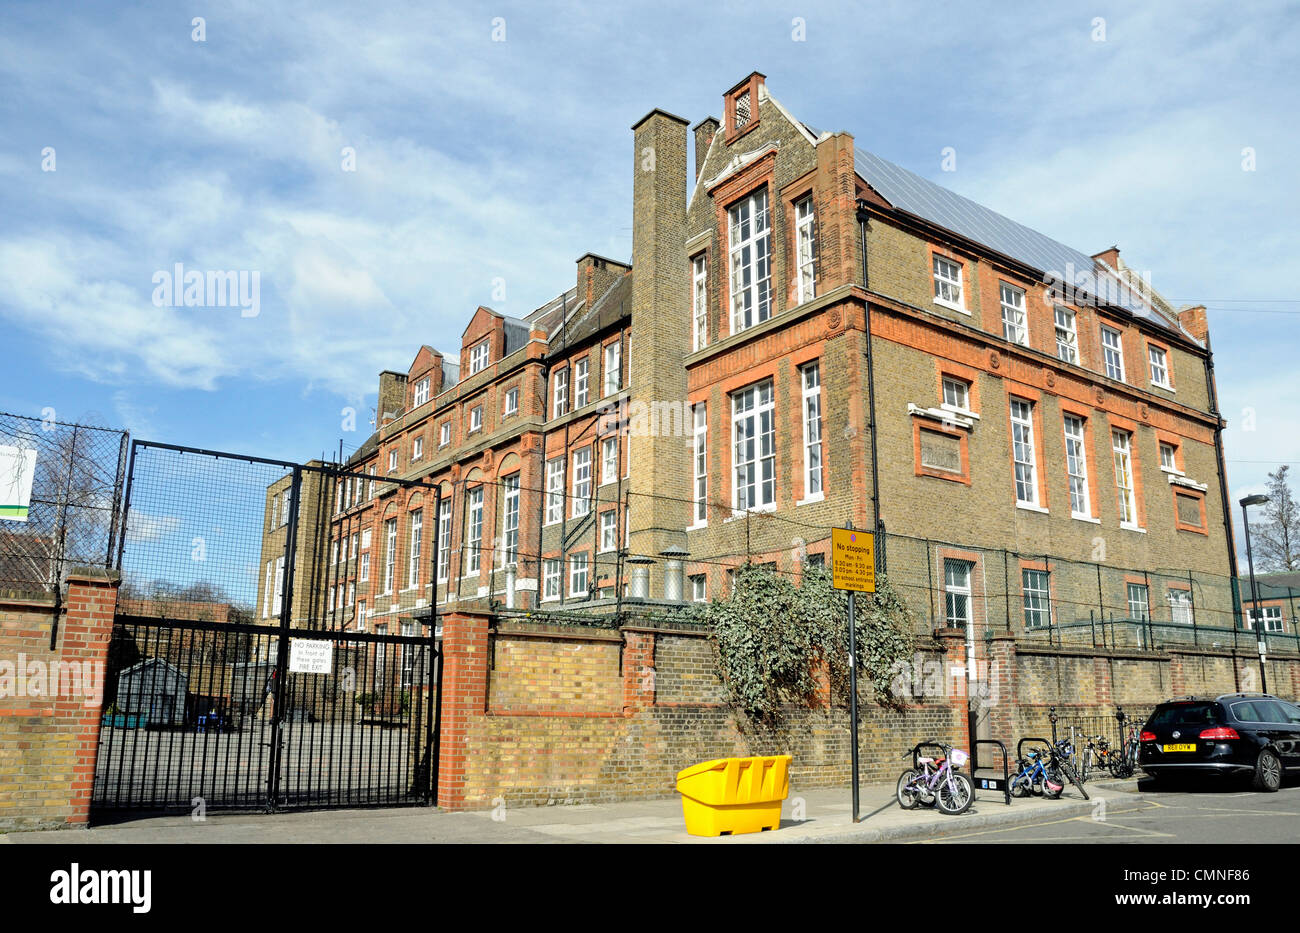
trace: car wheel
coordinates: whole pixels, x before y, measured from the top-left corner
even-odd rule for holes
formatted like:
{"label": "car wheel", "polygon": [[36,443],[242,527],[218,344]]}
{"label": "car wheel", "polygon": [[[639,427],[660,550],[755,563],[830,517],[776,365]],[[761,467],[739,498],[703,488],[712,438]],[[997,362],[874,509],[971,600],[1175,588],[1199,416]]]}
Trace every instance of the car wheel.
{"label": "car wheel", "polygon": [[1267,792],[1277,792],[1281,785],[1281,764],[1277,755],[1269,749],[1262,749],[1258,755],[1255,769],[1253,785],[1256,790]]}

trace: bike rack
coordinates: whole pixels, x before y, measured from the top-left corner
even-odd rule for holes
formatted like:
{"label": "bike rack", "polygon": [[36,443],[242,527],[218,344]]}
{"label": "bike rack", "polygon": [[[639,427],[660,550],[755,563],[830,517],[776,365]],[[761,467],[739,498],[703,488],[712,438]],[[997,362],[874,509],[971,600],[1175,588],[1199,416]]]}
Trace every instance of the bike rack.
{"label": "bike rack", "polygon": [[919,742],[911,749],[912,761],[912,768],[915,770],[920,770],[920,765],[918,759],[920,750],[927,747],[937,749],[940,753],[939,757],[947,757],[946,747],[938,742]]}
{"label": "bike rack", "polygon": [[1041,744],[1049,753],[1052,747],[1052,743],[1048,739],[1039,737],[1023,737],[1017,744],[1017,757],[1018,761],[1024,758],[1023,749],[1026,743],[1036,743]]}
{"label": "bike rack", "polygon": [[[1009,806],[1011,802],[1009,764],[1008,753],[1005,744],[998,740],[984,739],[978,739],[973,742],[971,756],[971,780],[977,794],[979,789],[1002,790],[1005,804]],[[978,749],[980,745],[996,746],[1002,752],[1002,776],[1000,780],[995,776],[982,778],[977,776],[978,766]]]}

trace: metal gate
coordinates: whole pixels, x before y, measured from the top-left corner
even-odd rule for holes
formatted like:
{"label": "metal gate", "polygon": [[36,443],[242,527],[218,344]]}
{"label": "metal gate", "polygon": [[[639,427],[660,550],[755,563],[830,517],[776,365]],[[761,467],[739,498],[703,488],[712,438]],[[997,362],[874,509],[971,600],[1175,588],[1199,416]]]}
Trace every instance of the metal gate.
{"label": "metal gate", "polygon": [[[371,631],[364,614],[342,610],[345,595],[356,601],[357,567],[371,565],[350,545],[398,499],[407,507],[423,482],[388,481],[370,500],[377,508],[370,512],[334,501],[340,487],[357,488],[359,475],[336,465],[302,465],[136,441],[132,447],[120,565],[123,579],[110,649],[92,803],[95,811],[319,808],[428,803],[436,799],[441,671],[432,604],[423,599],[391,604]],[[411,538],[409,573],[428,578],[429,568]],[[390,563],[394,556],[375,550],[376,563]],[[436,488],[429,486],[429,505],[437,508]]]}

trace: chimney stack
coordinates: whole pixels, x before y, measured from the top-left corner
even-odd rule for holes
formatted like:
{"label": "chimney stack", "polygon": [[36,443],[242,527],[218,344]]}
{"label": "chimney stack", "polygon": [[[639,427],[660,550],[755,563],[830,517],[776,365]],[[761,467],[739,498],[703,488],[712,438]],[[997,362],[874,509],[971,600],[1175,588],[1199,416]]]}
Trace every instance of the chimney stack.
{"label": "chimney stack", "polygon": [[1184,308],[1178,311],[1178,318],[1179,322],[1185,330],[1202,343],[1208,345],[1208,323],[1206,307],[1202,305]]}
{"label": "chimney stack", "polygon": [[694,139],[695,173],[695,180],[698,181],[711,143],[720,126],[719,120],[709,115],[693,127]]}
{"label": "chimney stack", "polygon": [[[686,404],[685,358],[690,346],[689,288],[685,247],[687,196],[687,120],[656,108],[634,125],[634,191],[632,313],[629,355],[632,390],[638,402]],[[630,478],[629,550],[633,554],[657,554],[675,545],[684,545],[691,474],[688,445],[662,431],[630,434],[628,460],[637,465]]]}
{"label": "chimney stack", "polygon": [[1118,272],[1120,268],[1119,259],[1119,250],[1118,246],[1113,246],[1105,250],[1093,255],[1091,258],[1102,261],[1112,269]]}
{"label": "chimney stack", "polygon": [[579,300],[584,300],[588,308],[631,268],[626,264],[590,252],[577,259],[577,288]]}
{"label": "chimney stack", "polygon": [[391,419],[395,413],[405,408],[407,375],[386,370],[381,372],[378,399],[378,422],[381,426]]}

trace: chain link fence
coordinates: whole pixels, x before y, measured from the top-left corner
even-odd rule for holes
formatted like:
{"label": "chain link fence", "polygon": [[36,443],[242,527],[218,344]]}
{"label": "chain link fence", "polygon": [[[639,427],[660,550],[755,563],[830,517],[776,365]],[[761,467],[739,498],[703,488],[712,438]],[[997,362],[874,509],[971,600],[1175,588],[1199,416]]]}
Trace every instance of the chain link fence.
{"label": "chain link fence", "polygon": [[70,569],[76,566],[110,566],[121,526],[121,506],[127,459],[127,433],[94,425],[0,413],[0,509],[0,589],[13,595],[60,597]]}

